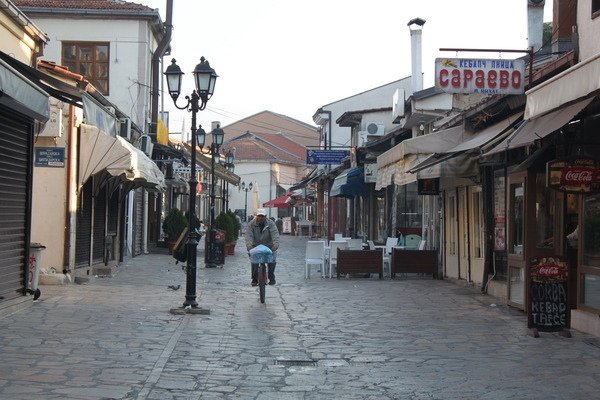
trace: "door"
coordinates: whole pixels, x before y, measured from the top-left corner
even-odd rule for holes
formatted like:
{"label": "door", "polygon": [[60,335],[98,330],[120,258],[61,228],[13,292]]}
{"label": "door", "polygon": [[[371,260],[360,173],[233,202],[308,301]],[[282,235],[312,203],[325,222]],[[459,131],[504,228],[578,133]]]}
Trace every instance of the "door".
{"label": "door", "polygon": [[470,212],[469,223],[470,271],[470,278],[474,283],[479,285],[483,284],[485,249],[485,226],[483,212],[483,198],[481,186],[470,187],[470,199],[469,204]]}
{"label": "door", "polygon": [[526,285],[525,268],[525,243],[526,203],[526,177],[524,172],[508,176],[508,198],[507,202],[508,206],[508,234],[507,241],[508,263],[508,304],[521,309],[525,309],[525,289]]}
{"label": "door", "polygon": [[451,278],[459,278],[458,241],[457,203],[456,191],[445,191],[445,225],[445,247],[444,245],[446,265],[445,266],[445,276]]}
{"label": "door", "polygon": [[468,208],[467,187],[458,188],[458,227],[459,268],[459,278],[471,282],[469,263],[469,229]]}

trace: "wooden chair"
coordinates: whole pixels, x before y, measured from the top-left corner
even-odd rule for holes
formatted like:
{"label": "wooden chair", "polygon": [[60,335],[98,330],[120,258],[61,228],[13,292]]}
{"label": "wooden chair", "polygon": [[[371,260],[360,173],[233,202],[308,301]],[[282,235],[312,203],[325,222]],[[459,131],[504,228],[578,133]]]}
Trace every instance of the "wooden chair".
{"label": "wooden chair", "polygon": [[326,276],[325,275],[326,260],[325,259],[325,241],[307,241],[306,247],[305,260],[305,278],[308,279],[310,278],[310,269],[312,265],[318,265],[320,268],[322,277]]}

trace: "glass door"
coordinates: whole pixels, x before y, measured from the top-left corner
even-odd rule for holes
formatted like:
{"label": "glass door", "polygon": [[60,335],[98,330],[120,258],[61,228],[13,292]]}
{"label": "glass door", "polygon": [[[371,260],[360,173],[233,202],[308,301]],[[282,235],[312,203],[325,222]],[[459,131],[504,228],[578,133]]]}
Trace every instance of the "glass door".
{"label": "glass door", "polygon": [[519,308],[524,309],[525,305],[525,291],[526,287],[525,266],[525,229],[526,213],[525,183],[526,179],[524,174],[517,174],[509,176],[508,191],[508,236],[507,240],[508,260],[508,303],[513,306]]}

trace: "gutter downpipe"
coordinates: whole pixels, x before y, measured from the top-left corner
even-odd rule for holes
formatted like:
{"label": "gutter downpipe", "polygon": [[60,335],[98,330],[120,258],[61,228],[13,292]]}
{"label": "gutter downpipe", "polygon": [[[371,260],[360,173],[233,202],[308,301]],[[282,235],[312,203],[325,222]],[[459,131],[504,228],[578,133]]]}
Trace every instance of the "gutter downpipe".
{"label": "gutter downpipe", "polygon": [[156,141],[158,114],[159,85],[160,75],[160,63],[170,43],[172,34],[172,18],[173,0],[166,0],[166,19],[164,24],[165,34],[153,54],[151,64],[152,85],[151,86],[151,122],[149,131],[149,135],[154,142]]}

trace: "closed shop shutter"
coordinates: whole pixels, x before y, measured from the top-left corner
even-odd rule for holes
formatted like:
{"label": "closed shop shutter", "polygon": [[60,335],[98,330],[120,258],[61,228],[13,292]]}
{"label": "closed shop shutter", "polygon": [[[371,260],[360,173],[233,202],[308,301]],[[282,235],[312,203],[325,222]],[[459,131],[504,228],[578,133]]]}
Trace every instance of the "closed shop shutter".
{"label": "closed shop shutter", "polygon": [[76,267],[85,267],[89,266],[90,254],[91,226],[91,220],[92,214],[91,210],[92,204],[92,183],[93,179],[90,178],[84,185],[81,191],[78,201],[78,205],[76,221],[76,255],[75,257]]}
{"label": "closed shop shutter", "polygon": [[99,192],[95,199],[94,216],[94,225],[93,232],[94,230],[93,239],[94,237],[93,246],[93,263],[99,263],[103,261],[105,248],[105,232],[106,210],[106,185]]}
{"label": "closed shop shutter", "polygon": [[23,296],[25,287],[25,268],[26,246],[29,239],[28,225],[29,191],[31,171],[31,138],[33,134],[33,121],[0,106],[0,272],[0,296],[7,300]]}
{"label": "closed shop shutter", "polygon": [[144,221],[143,210],[143,188],[139,188],[135,190],[134,203],[134,244],[133,255],[136,256],[142,254],[142,247],[143,225]]}

